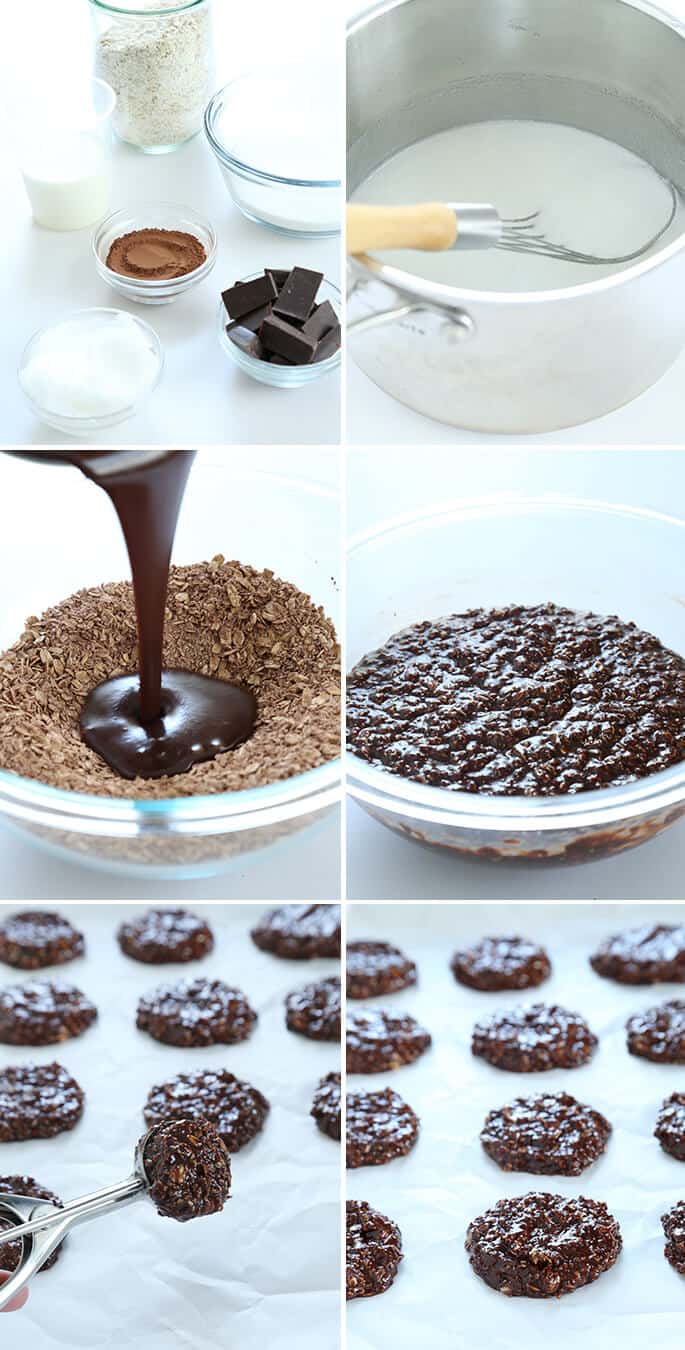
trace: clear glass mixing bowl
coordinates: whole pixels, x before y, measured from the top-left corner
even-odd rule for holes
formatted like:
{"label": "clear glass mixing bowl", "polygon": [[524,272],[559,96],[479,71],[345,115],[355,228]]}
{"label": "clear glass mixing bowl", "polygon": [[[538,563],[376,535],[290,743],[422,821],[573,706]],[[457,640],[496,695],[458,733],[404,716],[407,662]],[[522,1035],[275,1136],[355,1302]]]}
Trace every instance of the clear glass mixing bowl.
{"label": "clear glass mixing bowl", "polygon": [[[382,644],[390,635],[414,623],[473,608],[549,602],[621,617],[656,635],[668,647],[685,656],[685,581],[681,567],[685,546],[685,520],[651,511],[609,503],[550,496],[531,498],[505,495],[451,502],[383,524],[351,540],[348,555],[348,667]],[[376,819],[404,836],[473,858],[570,863],[613,854],[648,840],[685,815],[685,763],[629,785],[555,798],[491,797],[427,787],[393,775],[348,753],[346,761],[348,792]]]}
{"label": "clear glass mixing bowl", "polygon": [[[208,875],[226,870],[236,858],[294,836],[334,809],[340,798],[340,763],[337,759],[310,771],[261,788],[238,792],[151,801],[110,798],[64,791],[0,770],[0,821],[54,853],[132,876],[178,878]],[[226,467],[204,463],[201,451],[191,474],[177,532],[173,561],[182,564],[223,554],[261,568],[269,568],[309,593],[339,627],[339,503],[337,493],[313,481],[248,468],[243,450],[225,450]],[[14,474],[2,475],[4,456],[0,456],[6,527],[3,533],[5,575],[13,577],[0,612],[0,650],[18,638],[27,616],[39,613],[77,589],[130,575],[118,524],[107,499],[72,468],[20,465]],[[29,494],[42,490],[49,507],[39,511]]]}

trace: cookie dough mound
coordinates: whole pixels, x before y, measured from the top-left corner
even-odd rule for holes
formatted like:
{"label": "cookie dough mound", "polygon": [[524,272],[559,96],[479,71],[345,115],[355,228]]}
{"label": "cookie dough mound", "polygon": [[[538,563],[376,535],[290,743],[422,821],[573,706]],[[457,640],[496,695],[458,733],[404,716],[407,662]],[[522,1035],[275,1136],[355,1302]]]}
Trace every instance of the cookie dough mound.
{"label": "cookie dough mound", "polygon": [[385,942],[375,941],[356,941],[348,943],[346,956],[347,998],[362,999],[393,993],[413,986],[417,983],[417,967],[399,948]]}
{"label": "cookie dough mound", "polygon": [[626,1024],[628,1050],[632,1055],[655,1062],[681,1064],[685,1063],[685,1000],[674,1000],[633,1015]]}
{"label": "cookie dough mound", "polygon": [[667,1240],[664,1247],[664,1254],[667,1260],[679,1274],[685,1276],[685,1202],[681,1201],[676,1204],[667,1214],[663,1215],[661,1220],[664,1233]]}
{"label": "cookie dough mound", "polygon": [[224,1143],[214,1126],[202,1120],[177,1119],[156,1128],[144,1144],[143,1163],[149,1183],[148,1194],[155,1204],[160,1215],[182,1222],[221,1211],[230,1194],[231,1174],[230,1159]]}
{"label": "cookie dough mound", "polygon": [[490,1019],[475,1025],[472,1039],[472,1054],[485,1059],[496,1068],[512,1072],[537,1072],[560,1068],[571,1069],[585,1064],[591,1057],[598,1043],[597,1039],[581,1016],[557,1005],[536,1004],[495,1014]]}
{"label": "cookie dough mound", "polygon": [[450,966],[456,980],[467,987],[481,991],[520,990],[539,986],[551,974],[551,963],[544,948],[526,939],[515,937],[486,937],[472,947],[456,952],[452,959]]}
{"label": "cookie dough mound", "polygon": [[379,1009],[360,1009],[347,1015],[347,1073],[377,1073],[396,1069],[416,1061],[432,1044],[431,1035],[412,1016]]}
{"label": "cookie dough mound", "polygon": [[54,1063],[37,1065],[12,1065],[0,1070],[0,1142],[21,1142],[31,1139],[47,1139],[74,1128],[82,1116],[85,1102],[85,1094],[76,1081],[61,1065]]}
{"label": "cookie dough mound", "polygon": [[314,1040],[339,1041],[341,1034],[341,983],[339,977],[330,977],[319,982],[307,985],[289,995],[286,1000],[286,1024],[289,1030]]}
{"label": "cookie dough mound", "polygon": [[565,1091],[517,1098],[512,1102],[488,1114],[480,1138],[485,1152],[505,1171],[524,1172],[542,1175],[578,1176],[605,1152],[613,1128],[601,1113],[579,1102]]}
{"label": "cookie dough mound", "polygon": [[401,1232],[394,1222],[371,1207],[367,1202],[348,1200],[346,1206],[347,1248],[346,1295],[348,1301],[359,1297],[372,1297],[388,1290],[395,1280],[400,1263],[403,1258]]}
{"label": "cookie dough mound", "polygon": [[139,1000],[137,1015],[137,1027],[163,1043],[184,1047],[201,1047],[217,1043],[232,1044],[248,1039],[258,1018],[243,992],[218,980],[198,979],[182,981],[174,985],[161,986]]}
{"label": "cookie dough mound", "polygon": [[607,938],[590,959],[590,964],[598,975],[620,983],[634,985],[648,985],[665,982],[685,982],[685,926],[661,924],[634,928]]}
{"label": "cookie dough mound", "polygon": [[97,1008],[80,990],[69,984],[54,981],[34,980],[25,984],[8,987],[0,991],[0,1042],[4,1044],[38,1046],[56,1044],[81,1035],[89,1028],[97,1017]]}
{"label": "cookie dough mound", "polygon": [[681,1161],[685,1161],[685,1093],[674,1092],[671,1096],[664,1101],[658,1114],[654,1134],[663,1149],[672,1156]]}
{"label": "cookie dough mound", "polygon": [[266,952],[289,960],[306,960],[322,957],[340,958],[341,952],[341,927],[340,906],[336,904],[315,904],[311,905],[288,905],[266,912],[251,932],[251,937],[256,946]]}
{"label": "cookie dough mound", "polygon": [[[0,1177],[0,1195],[14,1195],[23,1196],[50,1203],[61,1209],[64,1203],[51,1191],[43,1187],[30,1176],[14,1175]],[[3,1241],[0,1237],[0,1269],[8,1273],[13,1273],[19,1266],[23,1251],[23,1243],[21,1239]],[[55,1249],[39,1269],[39,1273],[45,1272],[53,1266],[59,1258],[64,1244],[62,1241]],[[0,1232],[10,1232],[14,1224],[3,1217],[0,1221]]]}
{"label": "cookie dough mound", "polygon": [[84,936],[74,928],[69,921],[53,911],[39,911],[26,909],[8,916],[0,926],[0,961],[15,968],[28,971],[64,964],[83,955],[85,950]]}
{"label": "cookie dough mound", "polygon": [[389,1088],[376,1091],[348,1092],[346,1106],[346,1155],[347,1167],[351,1169],[371,1165],[381,1165],[408,1154],[417,1142],[419,1131],[419,1119],[411,1108],[398,1093]]}
{"label": "cookie dough mound", "polygon": [[504,1199],[473,1221],[468,1228],[465,1245],[474,1272],[492,1288],[510,1297],[549,1298],[568,1294],[592,1282],[614,1265],[621,1251],[622,1241],[619,1227],[604,1203],[582,1197],[569,1197],[545,1193],[530,1193],[523,1196]]}
{"label": "cookie dough mound", "polygon": [[236,1153],[261,1132],[270,1108],[269,1102],[260,1091],[225,1069],[210,1070],[181,1074],[151,1089],[144,1110],[144,1118],[148,1128],[182,1117],[190,1121],[204,1120],[215,1126],[230,1154]]}
{"label": "cookie dough mound", "polygon": [[315,1092],[310,1114],[315,1120],[318,1127],[324,1134],[337,1141],[341,1140],[341,1074],[337,1072],[332,1072],[321,1079]]}
{"label": "cookie dough mound", "polygon": [[196,914],[180,909],[148,910],[122,923],[117,934],[118,943],[123,953],[132,959],[147,964],[185,963],[203,958],[213,950],[214,944],[213,934],[207,922]]}

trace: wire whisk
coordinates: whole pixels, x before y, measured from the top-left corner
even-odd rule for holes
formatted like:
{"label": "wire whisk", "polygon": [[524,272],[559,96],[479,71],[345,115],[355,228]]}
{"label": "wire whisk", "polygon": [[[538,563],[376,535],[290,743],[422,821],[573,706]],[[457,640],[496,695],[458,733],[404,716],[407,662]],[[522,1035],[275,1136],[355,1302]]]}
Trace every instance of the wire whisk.
{"label": "wire whisk", "polygon": [[501,220],[501,234],[494,247],[509,252],[555,258],[565,261],[591,265],[618,265],[635,260],[642,256],[658,242],[668,230],[675,218],[679,202],[679,192],[672,183],[663,180],[670,192],[671,204],[668,219],[652,237],[632,252],[618,256],[604,256],[587,253],[547,239],[542,231],[535,232],[542,214],[539,210],[522,217]]}

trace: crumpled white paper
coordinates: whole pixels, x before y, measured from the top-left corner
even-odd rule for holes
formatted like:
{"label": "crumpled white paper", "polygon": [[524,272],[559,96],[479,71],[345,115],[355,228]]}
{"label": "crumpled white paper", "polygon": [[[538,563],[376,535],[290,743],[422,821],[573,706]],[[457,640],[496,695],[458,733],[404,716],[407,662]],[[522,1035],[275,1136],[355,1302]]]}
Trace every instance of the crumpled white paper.
{"label": "crumpled white paper", "polygon": [[[147,1199],[74,1230],[55,1268],[33,1279],[29,1302],[21,1312],[0,1315],[0,1346],[45,1350],[114,1347],[120,1350],[332,1350],[339,1342],[339,1146],[320,1132],[309,1113],[318,1079],[340,1065],[337,1045],[300,1038],[285,1028],[283,999],[293,989],[337,970],[336,961],[287,962],[258,951],[248,932],[265,905],[198,905],[214,929],[217,945],[209,958],[186,965],[146,966],[123,956],[114,937],[122,918],[145,908],[144,904],[59,906],[86,935],[87,957],[46,973],[75,984],[96,1001],[100,1018],[83,1036],[58,1046],[30,1049],[0,1045],[0,1064],[60,1061],[86,1091],[86,1109],[78,1127],[51,1140],[0,1145],[0,1175],[28,1173],[66,1200],[123,1179],[132,1171],[135,1144],[145,1129],[141,1112],[150,1087],[182,1071],[223,1066],[262,1090],[272,1105],[262,1134],[232,1158],[232,1196],[222,1213],[182,1224],[160,1217]],[[221,978],[243,989],[260,1016],[251,1038],[240,1045],[183,1050],[160,1044],[135,1028],[138,996],[155,986],[197,974]],[[0,965],[0,984],[31,978]],[[2,905],[0,918],[17,907]]]}
{"label": "crumpled white paper", "polygon": [[[434,1046],[415,1064],[386,1075],[350,1076],[347,1088],[393,1086],[421,1116],[421,1136],[408,1158],[347,1172],[347,1196],[366,1201],[400,1224],[405,1255],[394,1286],[384,1295],[347,1304],[348,1350],[513,1350],[603,1350],[620,1346],[622,1350],[680,1350],[685,1334],[685,1281],[665,1261],[660,1216],[685,1196],[685,1165],[663,1152],[652,1132],[663,1099],[685,1085],[685,1067],[656,1065],[627,1054],[624,1023],[630,1013],[685,994],[682,986],[625,987],[596,976],[587,960],[604,936],[646,922],[684,922],[685,906],[583,905],[441,905],[350,906],[349,937],[387,939],[403,947],[419,963],[419,988],[374,1001],[413,1013],[432,1033]],[[585,1195],[605,1202],[620,1223],[624,1246],[616,1265],[594,1284],[558,1300],[510,1299],[490,1289],[472,1272],[463,1242],[469,1221],[503,1197],[535,1190]],[[483,1152],[478,1137],[488,1110],[541,1089],[563,1089],[603,1112],[615,1128],[604,1157],[576,1180],[504,1173]],[[583,1014],[601,1041],[590,1065],[578,1069],[538,1074],[514,1074],[495,1069],[469,1053],[473,1022],[499,1008],[535,1001],[557,1002]],[[536,990],[486,995],[457,985],[448,967],[453,950],[486,935],[519,934],[543,941],[553,962],[553,977]]]}

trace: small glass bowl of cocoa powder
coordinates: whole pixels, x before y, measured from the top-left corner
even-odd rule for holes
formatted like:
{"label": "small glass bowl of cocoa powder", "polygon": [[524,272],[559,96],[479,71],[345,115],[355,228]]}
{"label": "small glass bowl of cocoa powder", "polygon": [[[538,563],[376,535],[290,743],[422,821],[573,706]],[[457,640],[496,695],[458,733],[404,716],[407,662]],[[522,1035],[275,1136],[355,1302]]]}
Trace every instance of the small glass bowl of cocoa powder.
{"label": "small glass bowl of cocoa powder", "polygon": [[[141,304],[158,305],[171,303],[210,275],[215,265],[217,250],[217,238],[211,223],[189,207],[163,202],[144,202],[134,208],[117,210],[100,222],[93,235],[92,246],[98,275],[110,286],[128,299]],[[180,271],[181,275],[167,275],[171,271]]]}

